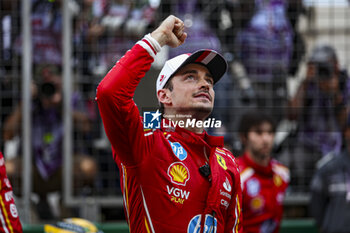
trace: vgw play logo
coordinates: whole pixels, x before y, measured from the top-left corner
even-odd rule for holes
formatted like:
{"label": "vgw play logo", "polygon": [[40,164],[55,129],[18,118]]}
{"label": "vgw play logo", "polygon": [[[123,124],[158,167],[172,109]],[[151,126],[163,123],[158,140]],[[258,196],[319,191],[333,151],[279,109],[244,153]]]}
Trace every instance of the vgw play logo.
{"label": "vgw play logo", "polygon": [[145,111],[143,114],[143,121],[144,119],[143,125],[144,129],[160,129],[161,127],[161,114],[158,109],[157,111]]}

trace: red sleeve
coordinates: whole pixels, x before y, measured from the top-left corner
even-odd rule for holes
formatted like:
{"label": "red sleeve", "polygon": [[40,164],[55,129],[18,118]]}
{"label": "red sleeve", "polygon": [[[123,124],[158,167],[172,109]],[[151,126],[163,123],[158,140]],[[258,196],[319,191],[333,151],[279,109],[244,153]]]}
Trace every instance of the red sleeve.
{"label": "red sleeve", "polygon": [[143,131],[143,127],[138,109],[132,99],[137,86],[141,79],[150,68],[154,60],[155,50],[151,48],[153,55],[150,51],[149,47],[151,47],[150,43],[144,43],[144,39],[139,42],[120,59],[104,78],[98,86],[96,98],[105,130],[113,149],[121,162],[128,166],[137,164],[142,161],[142,156],[147,148]]}
{"label": "red sleeve", "polygon": [[17,209],[13,198],[13,194],[12,187],[6,173],[5,162],[2,154],[0,151],[0,217],[2,221],[0,221],[0,232],[18,233],[22,233],[22,226],[19,218]]}
{"label": "red sleeve", "polygon": [[[234,173],[234,183],[235,181],[234,188],[235,192],[234,193],[231,200],[229,213],[230,212],[229,218],[226,224],[225,229],[225,233],[243,233],[243,229],[242,220],[243,220],[242,213],[242,192],[240,180],[240,176],[238,168],[237,164]],[[234,162],[236,163],[235,159]]]}

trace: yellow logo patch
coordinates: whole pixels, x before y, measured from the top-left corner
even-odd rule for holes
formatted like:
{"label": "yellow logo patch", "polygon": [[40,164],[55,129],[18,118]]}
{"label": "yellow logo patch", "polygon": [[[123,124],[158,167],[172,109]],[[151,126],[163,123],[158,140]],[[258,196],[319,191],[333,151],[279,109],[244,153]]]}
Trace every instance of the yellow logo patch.
{"label": "yellow logo patch", "polygon": [[251,209],[255,211],[259,210],[263,207],[264,203],[264,200],[260,197],[256,197],[252,199],[250,203],[250,205]]}
{"label": "yellow logo patch", "polygon": [[217,161],[221,167],[225,170],[227,170],[226,161],[225,160],[220,154],[216,153]]}
{"label": "yellow logo patch", "polygon": [[273,177],[273,181],[276,186],[278,187],[282,184],[282,180],[280,176],[278,175],[274,175]]}
{"label": "yellow logo patch", "polygon": [[187,181],[189,180],[190,176],[189,172],[186,166],[180,162],[176,162],[172,164],[171,164],[168,169],[168,175],[171,179],[172,183],[185,186]]}

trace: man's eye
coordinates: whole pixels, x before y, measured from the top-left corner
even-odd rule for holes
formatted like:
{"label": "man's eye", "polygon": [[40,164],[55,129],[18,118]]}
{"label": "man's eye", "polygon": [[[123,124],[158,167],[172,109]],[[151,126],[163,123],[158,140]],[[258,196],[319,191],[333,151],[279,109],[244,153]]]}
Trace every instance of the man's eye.
{"label": "man's eye", "polygon": [[186,77],[186,80],[192,80],[196,78],[192,75],[190,75]]}
{"label": "man's eye", "polygon": [[214,84],[214,81],[211,79],[207,79],[207,82],[212,85]]}

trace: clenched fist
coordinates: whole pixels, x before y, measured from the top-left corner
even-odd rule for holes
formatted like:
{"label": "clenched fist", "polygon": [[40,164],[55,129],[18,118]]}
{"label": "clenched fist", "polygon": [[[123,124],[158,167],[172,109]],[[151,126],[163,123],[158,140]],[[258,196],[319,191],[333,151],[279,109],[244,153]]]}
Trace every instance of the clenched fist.
{"label": "clenched fist", "polygon": [[176,17],[172,15],[170,15],[162,22],[158,28],[151,33],[151,36],[158,41],[158,43],[162,46],[166,45],[170,46],[174,48],[179,46],[179,45],[183,44],[187,36],[187,34],[184,30],[184,25],[183,21]]}

